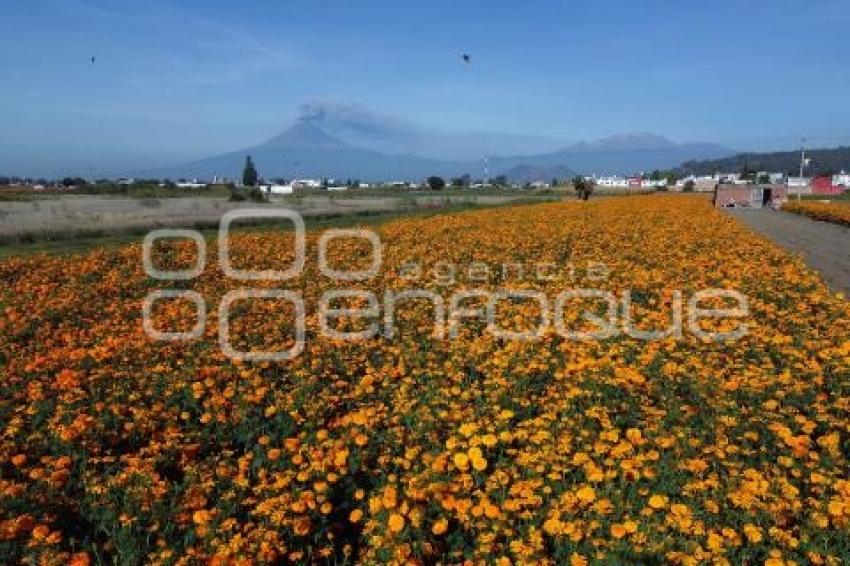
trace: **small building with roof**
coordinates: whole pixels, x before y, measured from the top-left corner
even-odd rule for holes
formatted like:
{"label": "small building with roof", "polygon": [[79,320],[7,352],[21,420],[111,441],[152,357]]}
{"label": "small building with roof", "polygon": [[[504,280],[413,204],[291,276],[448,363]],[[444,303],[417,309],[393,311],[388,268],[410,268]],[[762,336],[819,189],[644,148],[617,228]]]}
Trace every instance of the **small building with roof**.
{"label": "small building with roof", "polygon": [[788,186],[779,184],[758,184],[752,185],[720,184],[715,188],[714,199],[714,205],[718,208],[749,208],[753,209],[772,208],[778,208],[788,200]]}

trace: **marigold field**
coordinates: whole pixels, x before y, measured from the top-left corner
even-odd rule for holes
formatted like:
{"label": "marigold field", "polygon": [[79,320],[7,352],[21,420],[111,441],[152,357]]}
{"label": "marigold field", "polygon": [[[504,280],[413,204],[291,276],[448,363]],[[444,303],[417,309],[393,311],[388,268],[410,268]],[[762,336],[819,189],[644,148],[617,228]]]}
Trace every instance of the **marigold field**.
{"label": "marigold field", "polygon": [[790,201],[783,206],[783,210],[794,213],[803,215],[817,220],[850,226],[850,204],[842,202],[796,201]]}
{"label": "marigold field", "polygon": [[[309,255],[303,276],[277,285],[303,294],[309,312],[306,349],[292,362],[234,362],[217,345],[219,299],[232,289],[276,287],[274,283],[237,282],[222,276],[211,240],[207,267],[197,280],[167,284],[144,275],[140,244],[69,257],[32,256],[0,262],[0,561],[7,563],[353,563],[600,563],[837,564],[850,560],[850,307],[799,261],[695,196],[647,196],[525,206],[394,221],[377,228],[384,245],[383,266],[374,280],[342,285],[317,273],[315,233],[308,236]],[[568,341],[551,328],[538,342],[497,340],[475,321],[464,321],[456,340],[431,336],[432,308],[423,300],[398,309],[396,337],[343,343],[318,335],[315,305],[325,289],[356,287],[382,293],[414,286],[447,294],[465,288],[541,289],[553,298],[562,290],[595,286],[618,294],[629,288],[638,325],[649,330],[668,325],[671,290],[734,289],[749,298],[750,317],[711,324],[748,324],[748,334],[735,342],[710,342],[688,333],[650,343],[621,335],[598,341]],[[204,296],[211,316],[200,341],[155,343],[142,329],[141,304],[149,290],[191,288]],[[232,338],[238,349],[285,348],[291,343],[292,308],[282,301],[246,301],[232,314]],[[293,258],[290,232],[249,229],[233,236],[233,261],[241,266],[284,266]],[[530,265],[555,261],[560,268],[544,280],[491,273],[487,282],[473,282],[462,269],[451,286],[428,273],[441,262]],[[158,329],[188,329],[195,323],[195,305],[180,299],[160,302],[154,314]],[[157,266],[174,268],[192,265],[196,246],[181,242],[158,246]],[[508,304],[499,315],[504,324],[526,329],[541,315],[528,301]],[[339,240],[330,250],[331,261],[369,262],[362,240]],[[593,283],[583,268],[595,261],[609,266],[608,279]],[[593,304],[568,303],[564,317],[574,326]],[[414,260],[423,267],[417,282],[402,276],[403,266]],[[347,329],[363,321],[341,319]]]}

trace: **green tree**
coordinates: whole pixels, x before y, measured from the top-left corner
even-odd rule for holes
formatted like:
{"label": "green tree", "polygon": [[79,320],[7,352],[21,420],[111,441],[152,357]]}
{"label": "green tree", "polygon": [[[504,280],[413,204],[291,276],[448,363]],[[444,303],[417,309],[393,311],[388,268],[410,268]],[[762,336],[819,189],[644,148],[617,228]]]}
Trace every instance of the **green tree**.
{"label": "green tree", "polygon": [[584,201],[588,200],[594,189],[594,184],[592,180],[588,180],[580,176],[575,176],[572,181],[573,187],[579,199]]}
{"label": "green tree", "polygon": [[757,171],[751,168],[748,163],[745,163],[740,172],[740,179],[753,182],[757,179],[756,178]]}
{"label": "green tree", "polygon": [[471,183],[471,176],[468,174],[464,174],[463,176],[457,177],[451,179],[451,186],[454,188],[460,188],[469,187]]}
{"label": "green tree", "polygon": [[243,171],[242,182],[243,186],[253,187],[257,185],[258,179],[258,174],[255,166],[250,155],[246,157],[245,167]]}
{"label": "green tree", "polygon": [[429,176],[426,181],[428,185],[431,190],[439,191],[443,189],[446,185],[445,181],[441,177],[435,176]]}

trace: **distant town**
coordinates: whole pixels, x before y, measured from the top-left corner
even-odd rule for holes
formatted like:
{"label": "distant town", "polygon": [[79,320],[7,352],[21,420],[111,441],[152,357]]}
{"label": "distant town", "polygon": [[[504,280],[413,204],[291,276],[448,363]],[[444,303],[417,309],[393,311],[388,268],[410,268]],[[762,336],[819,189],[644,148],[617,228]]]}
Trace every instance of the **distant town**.
{"label": "distant town", "polygon": [[[493,188],[520,190],[529,189],[546,189],[570,184],[574,179],[539,179],[523,183],[511,182],[503,175],[485,179],[474,179],[468,175],[449,179],[431,177],[421,180],[390,180],[383,182],[366,182],[350,179],[320,178],[268,179],[260,178],[246,183],[244,179],[216,175],[211,179],[141,179],[127,178],[91,180],[80,177],[66,177],[54,180],[26,178],[11,176],[0,176],[0,186],[18,187],[34,191],[71,191],[120,192],[128,187],[149,186],[188,190],[200,190],[217,186],[240,188],[254,187],[269,195],[285,195],[315,191],[341,191],[375,189],[440,190],[446,188],[486,189]],[[683,175],[680,171],[657,171],[626,176],[606,176],[586,175],[580,177],[602,190],[694,192],[713,192],[720,185],[779,185],[787,187],[790,194],[813,195],[839,195],[850,188],[850,173],[843,171],[833,174],[806,176],[790,175],[783,172],[760,171],[738,172],[721,172],[709,175]]]}

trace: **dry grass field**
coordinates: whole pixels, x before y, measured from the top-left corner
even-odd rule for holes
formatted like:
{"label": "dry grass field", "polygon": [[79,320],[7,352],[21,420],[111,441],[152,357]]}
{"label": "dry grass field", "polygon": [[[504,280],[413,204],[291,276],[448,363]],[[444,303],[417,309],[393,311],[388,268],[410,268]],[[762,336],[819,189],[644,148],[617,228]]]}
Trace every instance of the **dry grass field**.
{"label": "dry grass field", "polygon": [[[229,202],[226,198],[184,197],[162,199],[75,195],[31,200],[0,201],[0,241],[34,241],[46,239],[74,238],[91,234],[111,234],[132,231],[138,232],[157,227],[174,227],[215,226],[224,212],[240,208],[283,207],[292,209],[307,217],[322,216],[339,216],[363,213],[375,213],[424,209],[438,209],[445,206],[463,204],[489,206],[530,199],[527,195],[500,195],[463,196],[443,195],[409,197],[401,196],[378,197],[290,196],[275,198],[268,204],[245,202]],[[532,197],[544,200],[553,197]]]}

